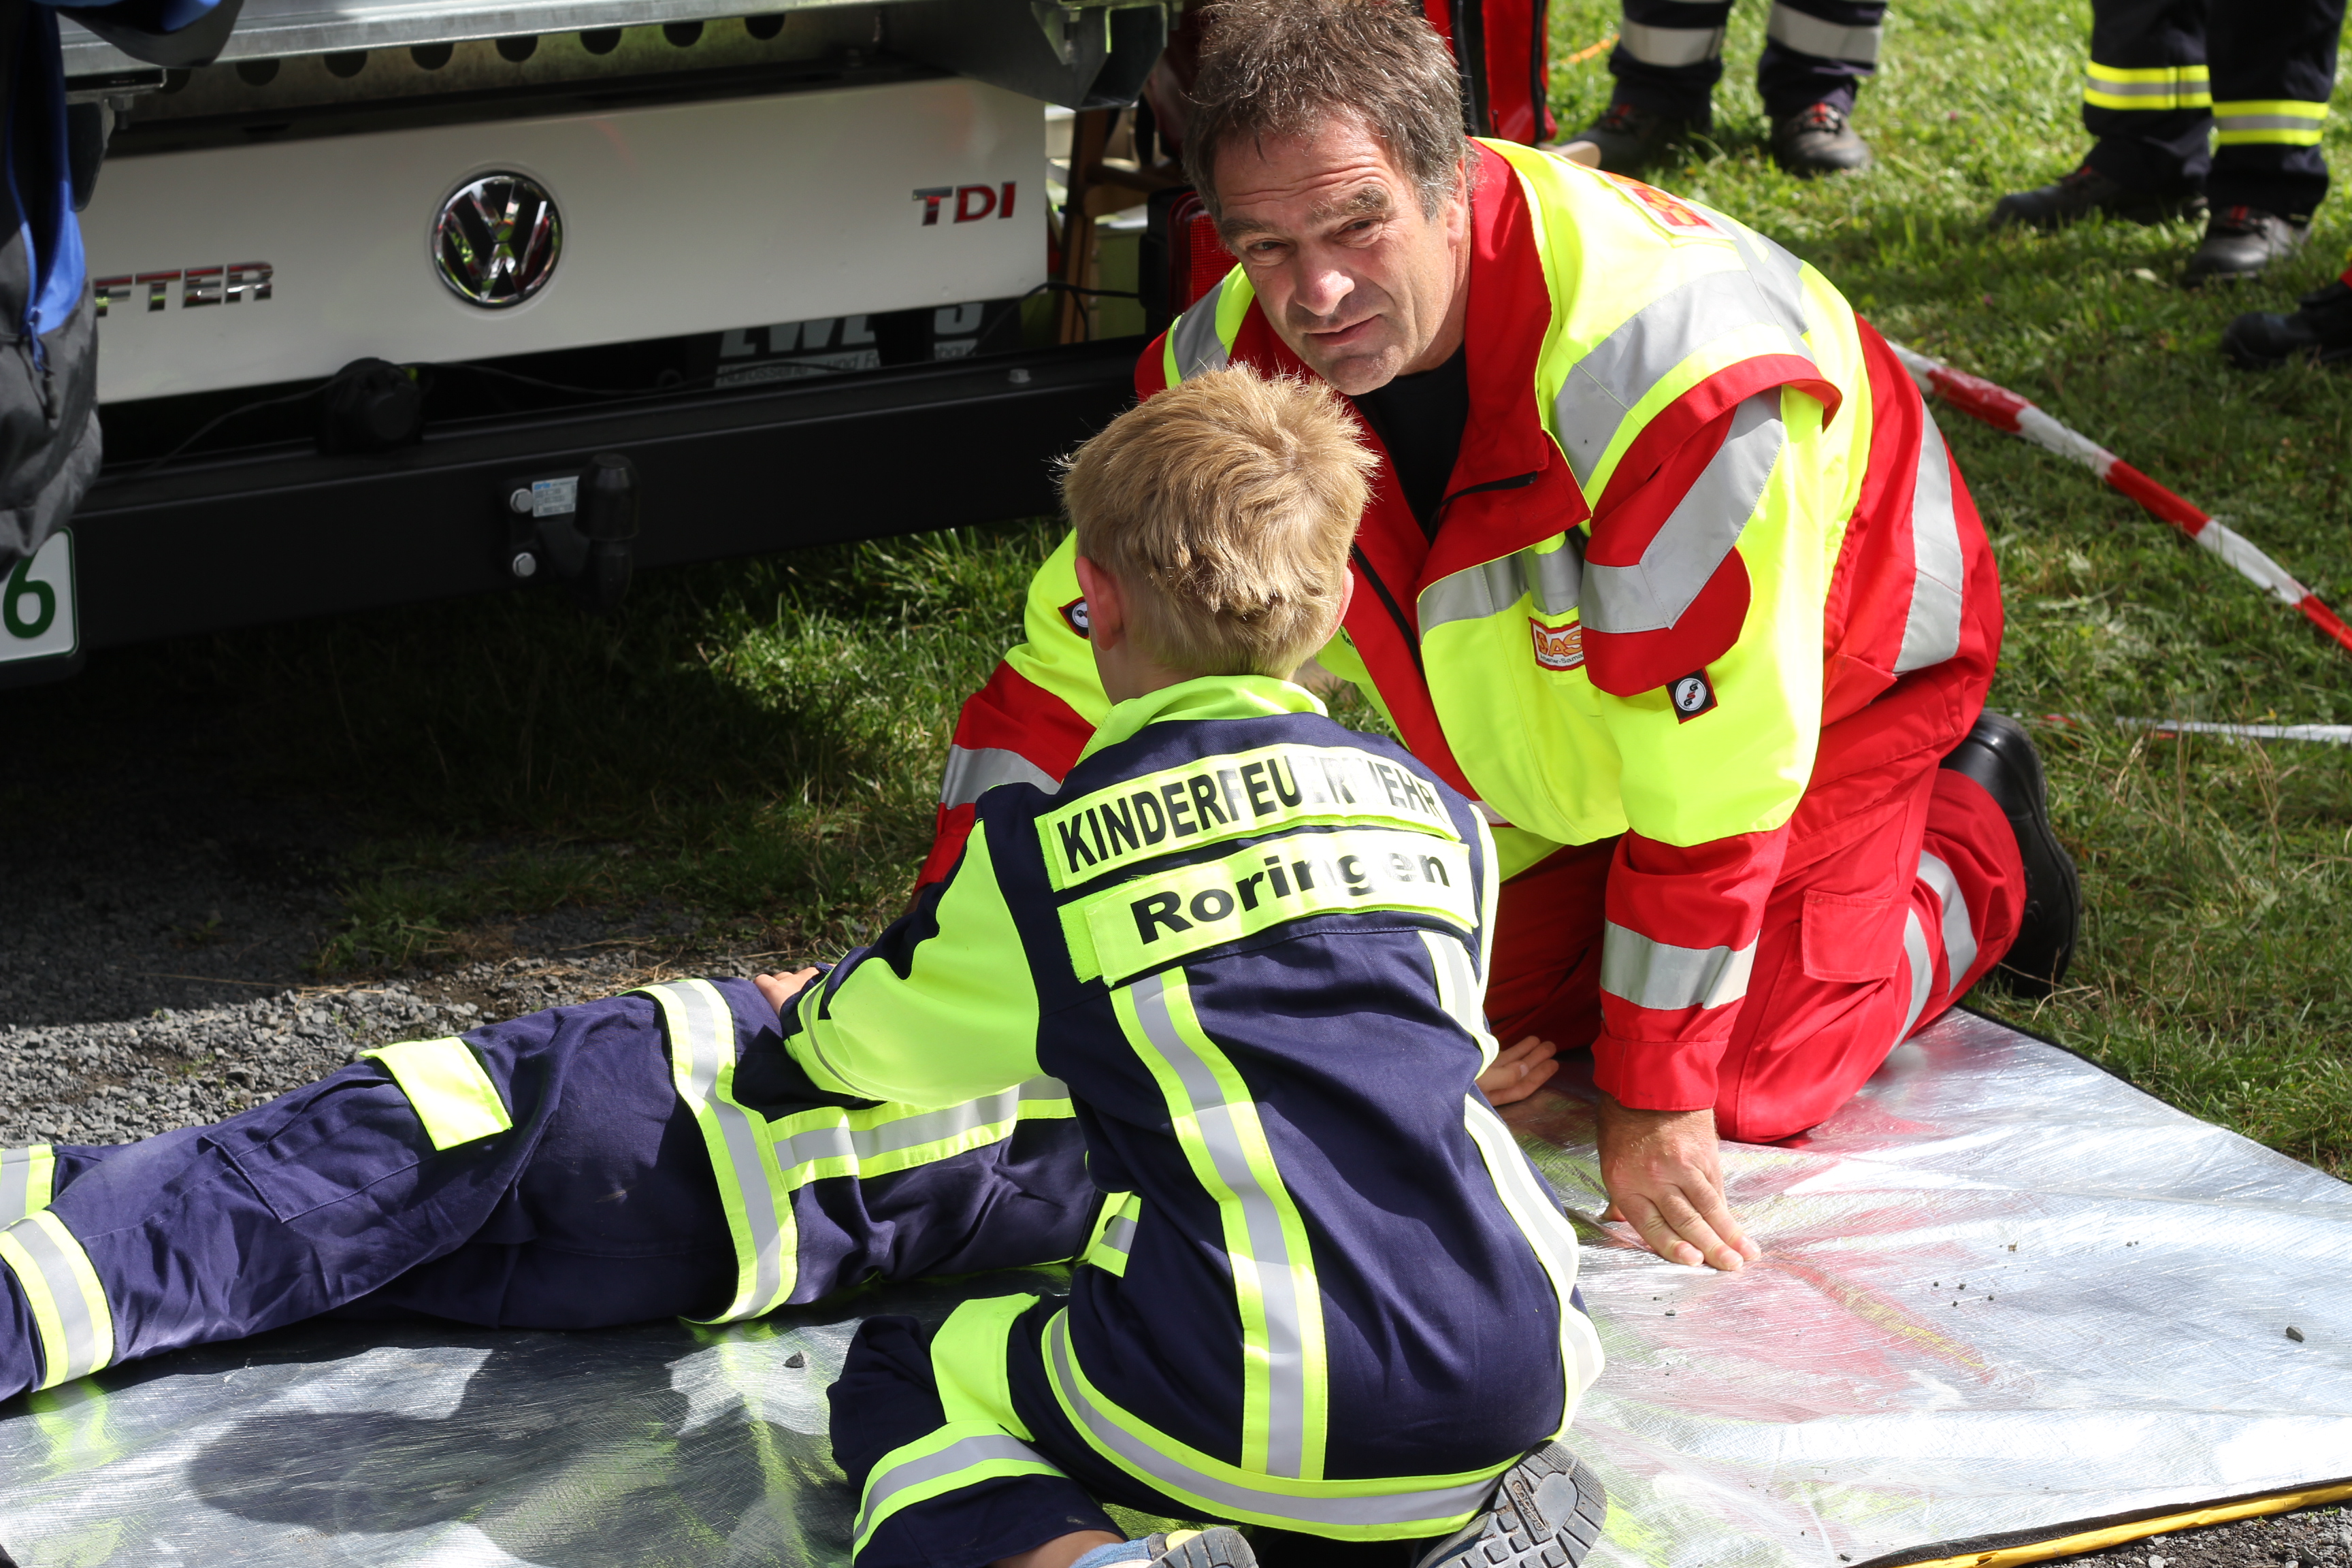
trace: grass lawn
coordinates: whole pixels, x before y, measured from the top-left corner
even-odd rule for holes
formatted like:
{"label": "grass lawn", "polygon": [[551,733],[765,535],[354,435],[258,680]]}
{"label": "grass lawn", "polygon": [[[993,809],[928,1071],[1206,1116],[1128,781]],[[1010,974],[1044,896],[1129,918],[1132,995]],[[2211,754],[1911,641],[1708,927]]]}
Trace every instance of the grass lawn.
{"label": "grass lawn", "polygon": [[[562,904],[667,902],[697,912],[709,942],[810,953],[850,943],[894,912],[929,837],[937,771],[957,706],[1016,629],[1022,584],[1055,530],[1024,523],[649,574],[617,623],[586,621],[558,597],[521,595],[230,636],[103,657],[74,685],[11,700],[55,731],[117,744],[124,721],[161,699],[220,711],[215,741],[261,791],[296,792],[341,806],[366,828],[346,868],[345,926],[319,960],[340,973],[463,954],[485,923]],[[2188,1110],[2340,1173],[2351,1160],[2352,753],[2332,747],[2150,739],[2104,722],[2116,715],[2352,722],[2352,658],[2081,470],[1948,414],[1942,421],[1991,531],[2006,579],[2010,634],[1994,705],[2017,714],[2082,716],[2042,730],[2062,832],[2082,864],[2091,914],[2070,990],[2038,1009],[1987,1000]],[[1880,159],[1866,175],[1803,185],[1772,169],[1750,72],[1766,11],[1753,0],[1735,16],[1715,140],[1658,181],[1745,219],[1824,269],[1887,334],[2007,384],[2234,524],[2336,605],[2352,607],[2343,431],[2352,377],[2301,369],[2250,377],[2219,359],[2218,332],[2236,310],[2285,307],[2340,266],[2348,226],[2325,208],[2305,257],[2268,285],[2189,294],[2173,284],[2194,229],[2093,226],[2056,237],[1985,235],[1980,220],[1997,195],[2070,168],[2084,144],[2075,113],[2088,7],[2001,0],[1908,0],[1889,17],[1886,64],[1857,117]],[[1616,0],[1552,0],[1557,57],[1613,33]],[[1563,127],[1584,123],[1606,100],[1600,58],[1556,73]],[[2340,120],[2330,157],[2352,168]]]}

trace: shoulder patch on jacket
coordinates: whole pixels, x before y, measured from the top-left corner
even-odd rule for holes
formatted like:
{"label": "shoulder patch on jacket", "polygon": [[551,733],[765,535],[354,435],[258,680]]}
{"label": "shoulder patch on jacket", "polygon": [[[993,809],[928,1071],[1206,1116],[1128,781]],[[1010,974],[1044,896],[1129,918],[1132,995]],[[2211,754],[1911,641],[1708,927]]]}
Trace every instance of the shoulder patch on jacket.
{"label": "shoulder patch on jacket", "polygon": [[1605,175],[1624,197],[1654,226],[1673,238],[1728,238],[1711,220],[1678,198],[1642,182],[1622,175],[1611,174]]}

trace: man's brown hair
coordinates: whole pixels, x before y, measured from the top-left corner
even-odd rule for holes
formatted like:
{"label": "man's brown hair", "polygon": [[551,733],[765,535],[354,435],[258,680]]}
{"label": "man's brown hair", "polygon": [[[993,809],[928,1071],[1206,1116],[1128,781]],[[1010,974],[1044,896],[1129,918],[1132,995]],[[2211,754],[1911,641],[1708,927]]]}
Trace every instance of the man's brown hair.
{"label": "man's brown hair", "polygon": [[1213,177],[1219,151],[1234,142],[1310,136],[1337,118],[1352,119],[1385,144],[1391,158],[1417,189],[1424,217],[1433,217],[1454,187],[1466,147],[1458,65],[1419,6],[1393,0],[1219,0],[1208,13],[1183,148],[1187,172],[1214,217],[1222,213]]}
{"label": "man's brown hair", "polygon": [[1071,456],[1062,477],[1062,494],[1076,528],[1077,552],[1116,577],[1129,590],[1130,628],[1140,650],[1163,667],[1201,675],[1257,674],[1286,678],[1328,637],[1345,590],[1349,550],[1376,464],[1333,392],[1318,384],[1262,378],[1234,367],[1190,378],[1123,414]]}

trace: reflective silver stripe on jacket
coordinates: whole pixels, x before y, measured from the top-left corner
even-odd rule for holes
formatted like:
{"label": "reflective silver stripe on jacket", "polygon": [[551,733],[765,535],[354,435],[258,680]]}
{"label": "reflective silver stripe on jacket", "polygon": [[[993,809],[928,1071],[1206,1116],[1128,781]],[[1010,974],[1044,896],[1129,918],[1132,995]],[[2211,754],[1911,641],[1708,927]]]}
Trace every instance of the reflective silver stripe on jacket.
{"label": "reflective silver stripe on jacket", "polygon": [[20,1288],[37,1307],[43,1296],[56,1316],[59,1339],[54,1343],[46,1332],[40,1334],[44,1365],[40,1388],[50,1388],[107,1366],[114,1352],[111,1320],[100,1321],[84,1288],[94,1275],[85,1253],[79,1258],[66,1251],[68,1245],[79,1249],[61,1223],[46,1211],[21,1218],[0,1232],[29,1263],[36,1278],[20,1281]]}
{"label": "reflective silver stripe on jacket", "polygon": [[1070,1097],[1066,1083],[1042,1076],[999,1093],[958,1105],[922,1112],[861,1130],[837,1124],[802,1131],[777,1143],[777,1158],[788,1168],[835,1157],[858,1163],[1015,1120],[1024,1100],[1066,1100]]}
{"label": "reflective silver stripe on jacket", "polygon": [[1634,58],[1645,64],[1667,68],[1690,66],[1720,57],[1727,31],[1722,28],[1676,28],[1649,26],[1621,18],[1620,34],[1622,47]]}
{"label": "reflective silver stripe on jacket", "polygon": [[1127,1255],[1130,1253],[1138,1225],[1136,1218],[1120,1213],[1112,1217],[1105,1226],[1097,1244],[1103,1249]]}
{"label": "reflective silver stripe on jacket", "polygon": [[1776,1],[1770,10],[1766,29],[1768,37],[1799,53],[1855,64],[1873,65],[1878,59],[1883,36],[1882,26],[1847,26],[1802,13]]}
{"label": "reflective silver stripe on jacket", "polygon": [[1226,368],[1230,363],[1228,352],[1217,331],[1219,309],[1225,280],[1221,281],[1193,302],[1171,328],[1169,342],[1180,380]]}
{"label": "reflective silver stripe on jacket", "polygon": [[1902,644],[1893,668],[1899,674],[1941,663],[1956,656],[1959,647],[1963,603],[1964,569],[1947,449],[1935,422],[1924,409],[1918,467],[1911,505],[1915,574]]}
{"label": "reflective silver stripe on jacket", "polygon": [[1431,955],[1440,1005],[1475,1039],[1486,1038],[1486,1022],[1483,1010],[1483,994],[1465,940],[1453,934],[1424,930],[1421,934],[1425,947]]}
{"label": "reflective silver stripe on jacket", "polygon": [[993,1460],[1013,1460],[1060,1472],[1034,1449],[1009,1435],[977,1435],[958,1440],[935,1452],[908,1459],[869,1479],[862,1506],[853,1526],[852,1542],[862,1542],[877,1521],[891,1511],[892,1499],[908,1489],[955,1475],[958,1471]]}
{"label": "reflective silver stripe on jacket", "polygon": [[1605,922],[1601,986],[1609,994],[1647,1009],[1663,1010],[1718,1006],[1745,997],[1754,961],[1756,942],[1736,950],[1727,946],[1688,948],[1654,941],[1613,922]]}
{"label": "reflective silver stripe on jacket", "polygon": [[1808,330],[1801,262],[1777,243],[1734,225],[1722,226],[1759,287],[1759,293],[1776,320],[1796,339],[1801,340]]}
{"label": "reflective silver stripe on jacket", "polygon": [[1933,986],[1934,973],[1932,958],[1917,910],[1914,908],[1906,913],[1904,938],[1905,952],[1911,976],[1911,995],[1905,1020],[1897,1037],[1898,1043],[1909,1037],[1924,1009]]}
{"label": "reflective silver stripe on jacket", "polygon": [[1190,1103],[1199,1138],[1222,1184],[1234,1194],[1242,1212],[1265,1323],[1269,1417],[1267,1467],[1273,1476],[1296,1478],[1303,1470],[1307,1438],[1307,1358],[1297,1281],[1277,1206],[1255,1171],[1241,1142],[1233,1110],[1211,1068],[1172,1024],[1165,994],[1166,976],[1162,973],[1144,977],[1130,987],[1137,1017],[1146,1037],[1174,1071]]}
{"label": "reflective silver stripe on jacket", "polygon": [[736,1045],[733,1016],[723,996],[707,982],[688,980],[646,988],[668,999],[665,1011],[675,1025],[672,1051],[683,1053],[690,1110],[719,1131],[728,1169],[717,1172],[718,1179],[734,1190],[748,1228],[753,1256],[747,1289],[740,1284],[738,1298],[713,1321],[758,1315],[772,1309],[789,1290],[796,1272],[796,1258],[786,1258],[787,1239],[761,1153],[765,1128],[755,1126],[750,1111],[716,1094],[719,1067],[734,1060]]}
{"label": "reflective silver stripe on jacket", "polygon": [[1780,351],[1811,362],[1811,354],[1768,295],[1769,279],[1747,268],[1703,275],[1668,291],[1622,323],[1571,367],[1554,405],[1556,432],[1578,481],[1587,487],[1626,414],[1680,365],[1714,341],[1758,324],[1774,327],[1785,340]]}
{"label": "reflective silver stripe on jacket", "polygon": [[1736,409],[1724,444],[1666,519],[1634,566],[1611,566],[1587,562],[1585,569],[1589,600],[1583,624],[1595,632],[1620,634],[1665,629],[1674,626],[1730,553],[1762,500],[1765,487],[1786,443],[1778,388],[1745,399]]}
{"label": "reflective silver stripe on jacket", "polygon": [[1309,1524],[1379,1526],[1451,1519],[1481,1509],[1496,1489],[1495,1476],[1442,1488],[1370,1495],[1343,1495],[1311,1498],[1252,1488],[1205,1473],[1134,1436],[1092,1401],[1075,1374],[1067,1340],[1067,1310],[1055,1313],[1045,1332],[1045,1352],[1058,1392],[1066,1398],[1081,1428],[1097,1448],[1115,1457],[1124,1467],[1184,1499],[1197,1499],[1211,1508]]}
{"label": "reflective silver stripe on jacket", "polygon": [[1455,572],[1430,584],[1418,597],[1420,637],[1425,641],[1433,627],[1457,621],[1480,619],[1509,609],[1530,594],[1539,614],[1555,620],[1579,609],[1583,567],[1583,535],[1570,531],[1561,549],[1541,552],[1530,549]]}
{"label": "reflective silver stripe on jacket", "polygon": [[1922,852],[1917,877],[1937,894],[1942,908],[1940,929],[1949,983],[1956,986],[1977,960],[1979,947],[1971,927],[1970,915],[1954,873],[1947,862],[1933,854]]}
{"label": "reflective silver stripe on jacket", "polygon": [[989,789],[1006,783],[1028,783],[1049,794],[1058,789],[1058,781],[1016,752],[1008,749],[950,747],[940,794],[940,805],[951,808],[974,803]]}

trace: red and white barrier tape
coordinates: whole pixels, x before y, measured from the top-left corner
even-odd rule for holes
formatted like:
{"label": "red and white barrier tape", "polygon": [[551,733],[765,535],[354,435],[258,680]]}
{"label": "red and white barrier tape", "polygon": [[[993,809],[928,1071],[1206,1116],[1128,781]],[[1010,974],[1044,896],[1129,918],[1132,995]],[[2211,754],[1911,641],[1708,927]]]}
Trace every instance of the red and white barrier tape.
{"label": "red and white barrier tape", "polygon": [[2352,746],[2352,725],[2312,724],[2273,724],[2115,717],[2104,719],[2077,714],[2050,714],[2042,716],[2043,722],[2076,728],[2108,722],[2126,729],[2146,731],[2161,739],[2188,734],[2208,735],[2232,740],[2291,741]]}
{"label": "red and white barrier tape", "polygon": [[2322,601],[2250,542],[2084,436],[2065,426],[2030,402],[1996,384],[1895,343],[1889,343],[1925,395],[1940,396],[1947,404],[1993,427],[2021,436],[2044,449],[2083,464],[2151,514],[2175,526],[2271,595],[2298,611],[2339,645],[2352,653],[2352,629]]}

